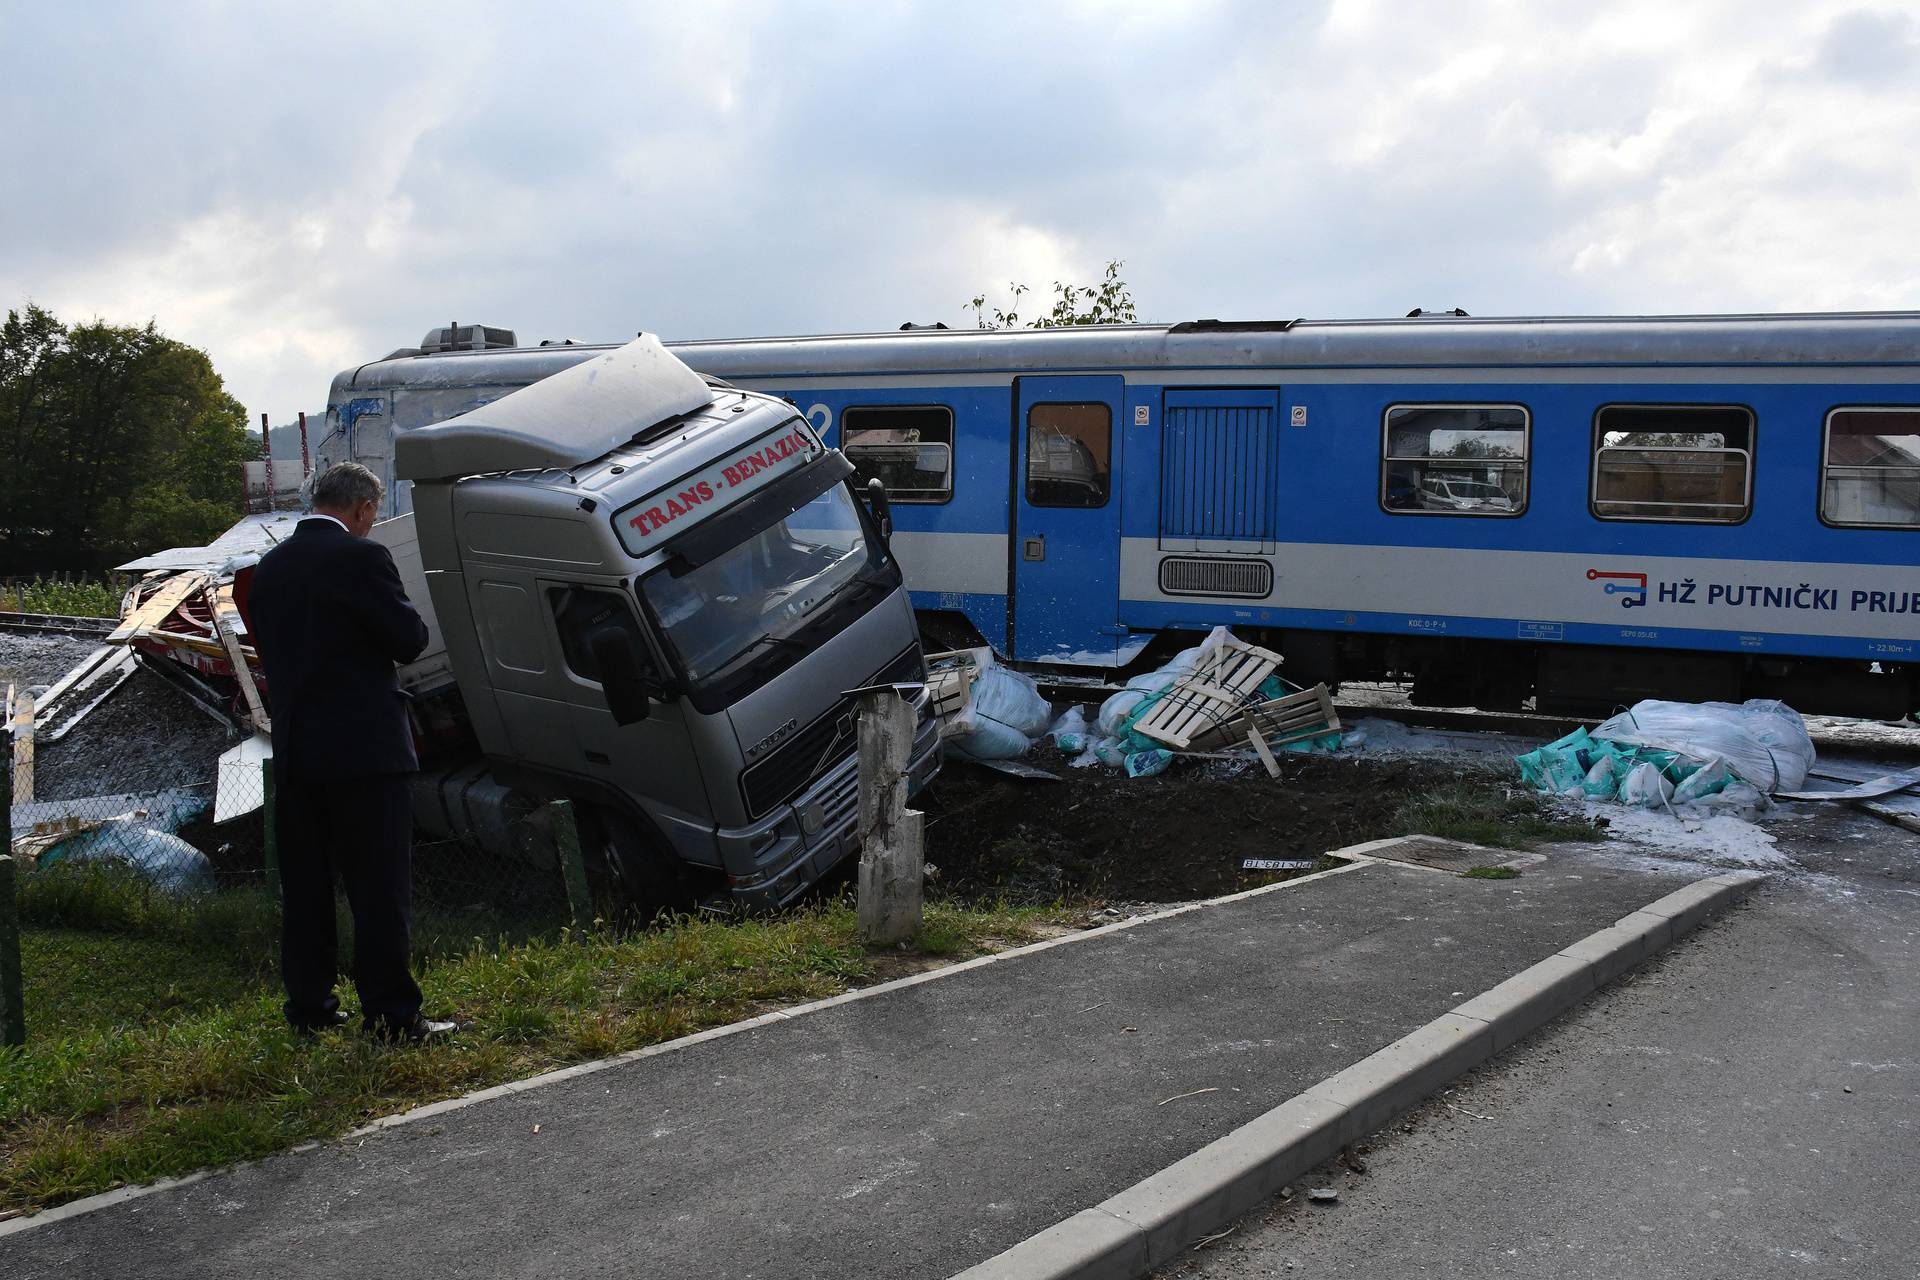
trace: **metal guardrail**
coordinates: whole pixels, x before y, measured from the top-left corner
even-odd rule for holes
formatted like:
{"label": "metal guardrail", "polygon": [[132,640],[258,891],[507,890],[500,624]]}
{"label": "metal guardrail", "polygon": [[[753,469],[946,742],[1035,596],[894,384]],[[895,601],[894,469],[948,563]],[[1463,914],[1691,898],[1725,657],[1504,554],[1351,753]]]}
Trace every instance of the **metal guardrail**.
{"label": "metal guardrail", "polygon": [[0,611],[0,631],[16,633],[64,635],[85,638],[106,637],[118,626],[118,619]]}

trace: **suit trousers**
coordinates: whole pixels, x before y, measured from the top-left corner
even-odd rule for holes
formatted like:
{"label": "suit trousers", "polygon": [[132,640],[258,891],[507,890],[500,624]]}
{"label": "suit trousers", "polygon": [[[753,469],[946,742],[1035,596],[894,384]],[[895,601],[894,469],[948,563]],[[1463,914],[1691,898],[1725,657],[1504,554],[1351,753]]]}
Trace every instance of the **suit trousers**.
{"label": "suit trousers", "polygon": [[326,1026],[339,1007],[334,989],[338,968],[334,883],[337,873],[353,915],[353,978],[367,1026],[406,1025],[419,1013],[423,996],[409,970],[412,810],[409,774],[390,774],[360,778],[316,780],[289,772],[276,775],[276,829],[283,907],[281,959],[288,1022],[301,1027]]}

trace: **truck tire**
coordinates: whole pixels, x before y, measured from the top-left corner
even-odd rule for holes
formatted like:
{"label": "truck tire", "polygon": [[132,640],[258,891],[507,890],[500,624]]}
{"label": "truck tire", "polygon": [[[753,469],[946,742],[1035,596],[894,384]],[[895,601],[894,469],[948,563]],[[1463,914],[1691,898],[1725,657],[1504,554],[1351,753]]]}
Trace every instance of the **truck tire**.
{"label": "truck tire", "polygon": [[597,805],[584,808],[581,832],[583,859],[597,899],[608,909],[608,919],[637,919],[640,924],[650,923],[660,915],[690,911],[694,904],[693,888],[682,864],[653,832],[614,808]]}

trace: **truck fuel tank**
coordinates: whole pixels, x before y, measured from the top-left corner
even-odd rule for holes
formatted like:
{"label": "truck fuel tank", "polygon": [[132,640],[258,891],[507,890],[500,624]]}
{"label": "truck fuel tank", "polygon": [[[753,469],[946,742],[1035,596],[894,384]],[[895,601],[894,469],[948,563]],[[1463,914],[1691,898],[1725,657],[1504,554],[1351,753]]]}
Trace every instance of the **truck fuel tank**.
{"label": "truck fuel tank", "polygon": [[529,798],[494,779],[483,761],[471,761],[418,773],[412,779],[414,818],[419,835],[432,840],[468,839],[488,853],[502,857],[551,857],[551,845],[544,840],[526,841],[515,837],[535,807]]}

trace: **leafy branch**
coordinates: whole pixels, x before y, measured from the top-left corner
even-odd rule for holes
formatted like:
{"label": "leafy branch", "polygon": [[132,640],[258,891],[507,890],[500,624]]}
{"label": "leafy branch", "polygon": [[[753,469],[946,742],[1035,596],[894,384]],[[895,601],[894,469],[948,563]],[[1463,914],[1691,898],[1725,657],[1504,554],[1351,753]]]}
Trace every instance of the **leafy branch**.
{"label": "leafy branch", "polygon": [[1128,286],[1119,274],[1124,261],[1115,260],[1107,262],[1104,277],[1097,285],[1080,286],[1056,281],[1053,286],[1054,302],[1051,311],[1025,322],[1018,313],[1021,297],[1031,291],[1028,286],[1015,282],[1008,285],[1011,296],[1007,306],[991,305],[987,294],[976,295],[966,306],[975,313],[977,327],[982,329],[1045,328],[1138,322],[1138,312]]}

